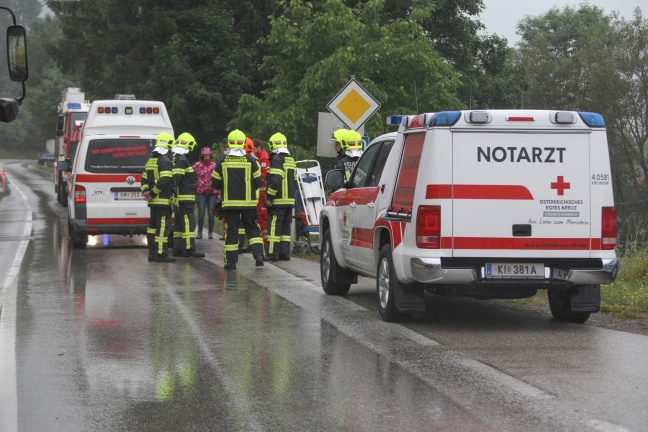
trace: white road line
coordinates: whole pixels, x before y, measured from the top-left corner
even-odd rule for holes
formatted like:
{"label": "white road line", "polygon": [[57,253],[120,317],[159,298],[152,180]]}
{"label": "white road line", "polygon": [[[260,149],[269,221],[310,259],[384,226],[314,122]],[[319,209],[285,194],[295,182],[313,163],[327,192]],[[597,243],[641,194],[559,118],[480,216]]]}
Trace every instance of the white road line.
{"label": "white road line", "polygon": [[[30,240],[26,239],[21,241],[8,274],[0,287],[0,383],[0,430],[8,432],[17,430],[17,386],[15,349],[16,339],[16,325],[17,277]],[[28,212],[23,237],[30,237],[32,229],[32,212],[27,197],[15,183],[11,182],[14,188],[21,194]]]}
{"label": "white road line", "polygon": [[592,427],[594,430],[602,432],[630,432],[629,430],[614,424],[608,422],[603,420],[597,420],[595,419],[588,422],[588,426]]}
{"label": "white road line", "polygon": [[479,373],[524,395],[531,398],[544,400],[549,399],[554,399],[554,396],[515,378],[492,367],[471,358],[466,358],[458,360],[460,364]]}
{"label": "white road line", "polygon": [[423,335],[400,324],[392,324],[391,328],[402,335],[421,345],[426,346],[440,346],[442,345],[438,342]]}

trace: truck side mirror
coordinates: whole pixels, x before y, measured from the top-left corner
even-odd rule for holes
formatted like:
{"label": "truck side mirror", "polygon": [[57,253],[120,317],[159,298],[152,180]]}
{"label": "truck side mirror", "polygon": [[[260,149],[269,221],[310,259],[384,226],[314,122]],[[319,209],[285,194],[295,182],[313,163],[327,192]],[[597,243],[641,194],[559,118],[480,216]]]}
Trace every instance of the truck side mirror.
{"label": "truck side mirror", "polygon": [[60,115],[57,119],[56,131],[56,135],[60,137],[64,135],[65,119],[65,115]]}
{"label": "truck side mirror", "polygon": [[14,81],[25,82],[28,78],[28,68],[26,42],[26,32],[24,26],[14,25],[7,27],[7,56],[10,80]]}
{"label": "truck side mirror", "polygon": [[65,160],[63,161],[59,161],[57,164],[57,170],[65,172],[67,172],[71,171],[71,165],[69,162],[69,160]]}

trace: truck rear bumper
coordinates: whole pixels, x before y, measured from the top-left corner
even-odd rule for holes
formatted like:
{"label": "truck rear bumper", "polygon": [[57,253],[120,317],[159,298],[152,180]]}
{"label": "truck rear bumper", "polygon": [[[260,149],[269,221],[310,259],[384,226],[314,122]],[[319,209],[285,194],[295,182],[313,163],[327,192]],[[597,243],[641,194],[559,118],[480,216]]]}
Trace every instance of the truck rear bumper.
{"label": "truck rear bumper", "polygon": [[[503,280],[501,279],[485,279],[483,264],[479,265],[467,266],[463,268],[454,266],[450,267],[442,265],[442,258],[422,258],[416,257],[410,259],[410,266],[413,278],[418,282],[426,284],[467,284],[486,281]],[[563,284],[567,282],[575,285],[589,285],[610,284],[615,280],[619,267],[618,258],[597,260],[602,264],[594,267],[580,268],[575,264],[572,268],[569,259],[564,260],[564,265],[560,266],[561,271],[565,276],[561,278],[552,277],[554,268],[551,264],[545,265],[545,279],[514,279],[523,285],[526,281],[536,284],[540,282],[554,282]]]}

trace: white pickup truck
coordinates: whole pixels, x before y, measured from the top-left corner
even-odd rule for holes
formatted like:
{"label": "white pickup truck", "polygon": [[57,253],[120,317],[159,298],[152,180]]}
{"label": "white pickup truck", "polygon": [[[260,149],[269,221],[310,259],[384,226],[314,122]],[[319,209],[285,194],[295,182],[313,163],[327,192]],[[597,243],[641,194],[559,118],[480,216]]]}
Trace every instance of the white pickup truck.
{"label": "white pickup truck", "polygon": [[380,314],[385,321],[399,321],[425,308],[424,290],[439,295],[467,296],[482,299],[531,297],[540,289],[547,289],[551,312],[556,320],[583,323],[600,308],[600,285],[612,283],[617,275],[619,263],[616,254],[617,228],[605,124],[599,113],[527,110],[475,110],[432,113],[404,117],[398,132],[380,136],[369,144],[347,183],[340,172],[330,171],[325,179],[328,187],[340,188],[330,196],[320,215],[322,285],[326,294],[345,295],[359,275],[375,278]]}

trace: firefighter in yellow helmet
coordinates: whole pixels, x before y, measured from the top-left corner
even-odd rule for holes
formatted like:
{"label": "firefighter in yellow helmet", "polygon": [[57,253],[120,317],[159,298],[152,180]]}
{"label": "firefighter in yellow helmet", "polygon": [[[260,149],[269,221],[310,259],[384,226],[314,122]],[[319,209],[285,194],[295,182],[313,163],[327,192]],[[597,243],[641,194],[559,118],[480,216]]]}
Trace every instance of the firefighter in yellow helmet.
{"label": "firefighter in yellow helmet", "polygon": [[170,134],[163,132],[156,137],[156,145],[153,150],[151,158],[147,162],[143,172],[140,189],[150,209],[150,220],[147,232],[147,239],[149,250],[148,261],[173,262],[177,259],[168,256],[168,240],[171,227],[171,199],[174,195],[175,185],[172,171],[174,167],[169,156],[174,140]]}
{"label": "firefighter in yellow helmet", "polygon": [[227,227],[224,249],[225,255],[225,269],[234,270],[238,261],[238,234],[239,220],[242,221],[256,265],[262,267],[264,263],[263,248],[263,241],[257,221],[257,190],[261,185],[262,181],[261,170],[257,161],[251,154],[246,154],[245,149],[246,135],[238,129],[231,132],[228,136],[228,151],[217,160],[215,169],[212,174],[212,184],[215,190],[221,190],[222,198],[222,211]]}
{"label": "firefighter in yellow helmet", "polygon": [[176,186],[177,207],[174,222],[173,256],[177,256],[201,258],[205,256],[204,253],[196,251],[195,231],[196,225],[196,221],[194,209],[196,198],[196,177],[193,166],[186,155],[195,148],[196,142],[193,136],[186,132],[179,135],[173,148],[173,161],[174,163],[173,174]]}
{"label": "firefighter in yellow helmet", "polygon": [[267,190],[265,200],[265,204],[268,211],[268,247],[266,260],[274,262],[281,260],[286,261],[290,260],[292,211],[295,206],[296,178],[296,165],[288,150],[286,137],[280,133],[276,133],[269,139],[269,146],[271,151],[270,162],[270,167],[267,171]]}
{"label": "firefighter in yellow helmet", "polygon": [[336,159],[335,169],[344,171],[344,176],[345,180],[349,180],[351,174],[359,158],[362,154],[362,136],[357,131],[351,130],[345,131],[344,137],[341,142],[344,155],[341,159]]}

